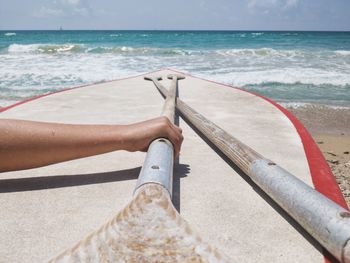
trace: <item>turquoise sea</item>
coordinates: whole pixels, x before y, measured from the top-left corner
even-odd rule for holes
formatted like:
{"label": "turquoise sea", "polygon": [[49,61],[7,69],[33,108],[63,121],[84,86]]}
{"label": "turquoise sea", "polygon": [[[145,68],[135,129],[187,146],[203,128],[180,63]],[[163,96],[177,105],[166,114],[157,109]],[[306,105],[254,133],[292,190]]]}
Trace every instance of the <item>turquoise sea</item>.
{"label": "turquoise sea", "polygon": [[346,107],[350,107],[350,32],[259,32],[227,31],[64,31],[0,31],[0,106],[5,106],[33,96],[77,85],[109,80],[165,68],[171,68],[216,81],[236,86],[262,94],[283,104],[300,105],[307,103]]}

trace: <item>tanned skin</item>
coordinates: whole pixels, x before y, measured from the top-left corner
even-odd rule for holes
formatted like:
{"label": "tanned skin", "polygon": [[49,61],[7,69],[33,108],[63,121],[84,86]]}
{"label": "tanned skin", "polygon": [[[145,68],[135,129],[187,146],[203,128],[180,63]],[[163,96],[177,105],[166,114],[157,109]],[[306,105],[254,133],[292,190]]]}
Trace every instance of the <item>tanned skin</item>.
{"label": "tanned skin", "polygon": [[154,139],[162,137],[170,140],[174,146],[175,156],[179,154],[183,138],[181,129],[173,124],[165,117],[159,117],[154,119],[128,125],[80,125],[39,122],[9,119],[0,119],[0,172],[10,171],[34,168],[65,161],[101,154],[118,150],[124,150],[132,152],[137,151],[146,151],[149,145]]}

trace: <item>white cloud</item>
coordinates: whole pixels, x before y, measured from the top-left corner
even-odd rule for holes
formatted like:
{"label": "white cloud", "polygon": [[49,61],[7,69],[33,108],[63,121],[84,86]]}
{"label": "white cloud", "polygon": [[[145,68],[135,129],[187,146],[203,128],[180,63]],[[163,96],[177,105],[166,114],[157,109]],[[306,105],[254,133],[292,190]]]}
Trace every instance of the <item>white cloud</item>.
{"label": "white cloud", "polygon": [[54,16],[58,17],[59,16],[63,16],[64,14],[62,10],[49,8],[47,7],[41,7],[41,9],[37,12],[33,13],[32,16],[37,17]]}
{"label": "white cloud", "polygon": [[62,2],[67,4],[70,5],[78,5],[80,2],[80,0],[62,0]]}
{"label": "white cloud", "polygon": [[88,16],[92,13],[91,9],[87,3],[83,0],[56,0],[52,2],[50,6],[44,6],[39,9],[40,10],[32,15],[35,17],[60,17],[81,16]]}
{"label": "white cloud", "polygon": [[278,0],[249,0],[248,2],[248,6],[249,8],[253,8],[270,7],[275,6],[277,4]]}
{"label": "white cloud", "polygon": [[299,0],[248,0],[248,8],[253,10],[258,9],[263,9],[265,10],[277,8],[286,9],[290,9],[296,7],[298,4]]}
{"label": "white cloud", "polygon": [[299,1],[300,0],[287,0],[285,4],[285,7],[288,8],[292,8],[297,6]]}

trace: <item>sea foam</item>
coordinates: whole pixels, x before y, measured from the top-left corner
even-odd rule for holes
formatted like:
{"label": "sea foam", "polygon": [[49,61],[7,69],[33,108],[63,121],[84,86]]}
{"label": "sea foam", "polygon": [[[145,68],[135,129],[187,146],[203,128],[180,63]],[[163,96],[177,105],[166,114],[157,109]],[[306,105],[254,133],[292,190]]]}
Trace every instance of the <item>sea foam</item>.
{"label": "sea foam", "polygon": [[350,51],[344,50],[336,50],[338,51],[333,51],[337,54],[346,56],[350,56]]}
{"label": "sea foam", "polygon": [[78,51],[83,48],[79,45],[69,44],[65,44],[61,45],[57,44],[51,44],[47,45],[43,44],[30,44],[26,45],[20,44],[11,44],[8,48],[8,52],[11,53],[42,53],[46,54],[59,53],[74,51]]}
{"label": "sea foam", "polygon": [[120,31],[110,32],[88,32],[24,32],[15,37],[0,36],[0,93],[2,98],[20,100],[31,96],[72,86],[115,79],[165,68],[172,68],[208,79],[254,91],[279,101],[307,103],[308,102],[324,102],[339,105],[350,104],[350,47],[347,43],[349,35],[345,33],[333,34],[331,38],[324,38],[325,34],[292,32],[279,33],[271,32],[124,32]]}

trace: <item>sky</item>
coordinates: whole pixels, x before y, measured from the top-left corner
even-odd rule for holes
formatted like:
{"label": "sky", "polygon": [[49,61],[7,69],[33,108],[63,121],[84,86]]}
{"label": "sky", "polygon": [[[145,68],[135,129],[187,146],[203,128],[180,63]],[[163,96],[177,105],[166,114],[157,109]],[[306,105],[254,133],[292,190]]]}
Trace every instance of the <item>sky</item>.
{"label": "sky", "polygon": [[350,0],[175,0],[171,1],[166,0],[47,0],[0,0],[0,30],[39,29],[43,30],[54,29],[91,29],[96,30],[100,29],[113,30],[305,30],[328,31],[350,31]]}

